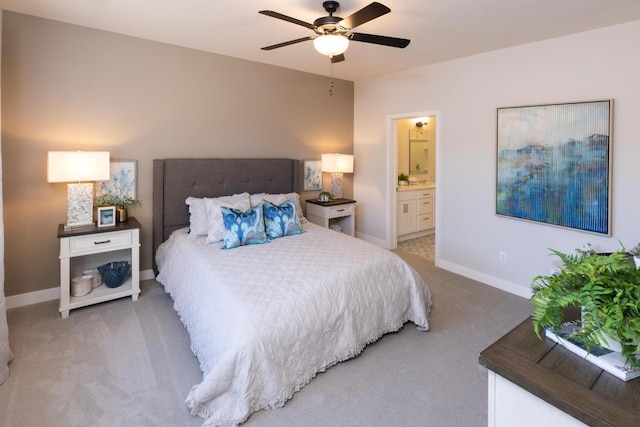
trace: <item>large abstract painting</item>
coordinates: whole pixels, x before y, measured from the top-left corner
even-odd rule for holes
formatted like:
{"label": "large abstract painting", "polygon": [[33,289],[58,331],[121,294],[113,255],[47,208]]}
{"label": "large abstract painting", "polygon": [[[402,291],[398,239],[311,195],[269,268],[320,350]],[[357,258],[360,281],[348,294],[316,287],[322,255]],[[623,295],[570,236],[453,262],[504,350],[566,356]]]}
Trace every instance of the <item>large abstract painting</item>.
{"label": "large abstract painting", "polygon": [[613,100],[559,104],[497,108],[497,214],[505,216],[610,236],[612,125]]}

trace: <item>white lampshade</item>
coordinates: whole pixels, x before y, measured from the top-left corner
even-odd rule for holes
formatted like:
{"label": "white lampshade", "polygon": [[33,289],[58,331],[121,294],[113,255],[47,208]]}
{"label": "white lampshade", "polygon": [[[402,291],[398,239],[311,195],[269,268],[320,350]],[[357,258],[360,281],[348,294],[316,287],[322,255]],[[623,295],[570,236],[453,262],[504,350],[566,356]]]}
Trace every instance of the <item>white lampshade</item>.
{"label": "white lampshade", "polygon": [[349,45],[349,40],[346,36],[334,34],[327,34],[315,38],[313,41],[315,49],[320,53],[327,56],[334,56],[342,54],[346,51]]}
{"label": "white lampshade", "polygon": [[52,151],[48,153],[47,180],[51,183],[67,183],[67,221],[65,226],[66,230],[77,228],[93,226],[93,184],[86,181],[105,181],[110,179],[110,152],[85,152],[79,151]]}
{"label": "white lampshade", "polygon": [[343,197],[343,173],[353,173],[353,155],[343,154],[322,154],[322,171],[325,172],[331,173],[331,194],[334,199],[338,199]]}
{"label": "white lampshade", "polygon": [[110,152],[86,152],[78,150],[79,151],[50,151],[48,154],[48,165],[47,180],[51,183],[68,182],[105,181],[110,179]]}
{"label": "white lampshade", "polygon": [[332,173],[353,173],[353,155],[343,154],[322,154],[322,171]]}

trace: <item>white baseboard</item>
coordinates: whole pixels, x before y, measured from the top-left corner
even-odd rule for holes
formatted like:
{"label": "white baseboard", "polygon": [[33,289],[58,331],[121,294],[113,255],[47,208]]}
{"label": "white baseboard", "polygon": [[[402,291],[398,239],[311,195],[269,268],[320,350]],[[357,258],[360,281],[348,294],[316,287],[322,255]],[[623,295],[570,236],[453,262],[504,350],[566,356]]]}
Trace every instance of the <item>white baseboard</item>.
{"label": "white baseboard", "polygon": [[363,233],[357,232],[356,233],[356,237],[363,240],[367,241],[383,248],[388,249],[386,241]]}
{"label": "white baseboard", "polygon": [[528,299],[531,297],[531,291],[529,287],[524,287],[515,283],[503,280],[493,276],[485,274],[451,262],[439,260],[437,259],[435,264],[438,267],[491,286],[510,293]]}
{"label": "white baseboard", "polygon": [[[52,300],[56,300],[60,298],[60,286],[37,291],[6,297],[6,309],[16,308],[48,301]],[[154,279],[155,277],[153,270],[145,270],[140,272],[140,281]]]}
{"label": "white baseboard", "polygon": [[145,270],[140,272],[140,281],[155,279],[155,275],[152,269],[148,270]]}
{"label": "white baseboard", "polygon": [[6,308],[10,309],[30,305],[52,300],[60,299],[60,288],[58,287],[47,289],[6,297]]}

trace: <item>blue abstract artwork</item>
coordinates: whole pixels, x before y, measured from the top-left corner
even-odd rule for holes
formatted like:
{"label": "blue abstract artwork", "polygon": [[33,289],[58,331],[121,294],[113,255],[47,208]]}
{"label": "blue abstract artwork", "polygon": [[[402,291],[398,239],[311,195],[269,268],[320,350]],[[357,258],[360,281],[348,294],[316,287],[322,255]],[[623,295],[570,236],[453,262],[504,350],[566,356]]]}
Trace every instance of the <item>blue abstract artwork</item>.
{"label": "blue abstract artwork", "polygon": [[496,213],[500,215],[606,235],[610,235],[610,207],[612,107],[612,100],[518,107],[497,108],[497,178]]}

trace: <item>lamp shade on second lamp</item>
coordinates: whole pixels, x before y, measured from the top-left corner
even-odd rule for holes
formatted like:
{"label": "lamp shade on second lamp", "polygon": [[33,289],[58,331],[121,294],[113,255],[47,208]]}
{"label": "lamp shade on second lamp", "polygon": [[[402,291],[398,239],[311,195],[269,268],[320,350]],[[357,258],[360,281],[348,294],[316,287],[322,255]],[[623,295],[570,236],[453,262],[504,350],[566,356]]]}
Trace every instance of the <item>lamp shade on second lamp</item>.
{"label": "lamp shade on second lamp", "polygon": [[345,154],[322,154],[322,171],[325,172],[331,173],[331,194],[333,198],[343,198],[343,173],[353,173],[353,155]]}

